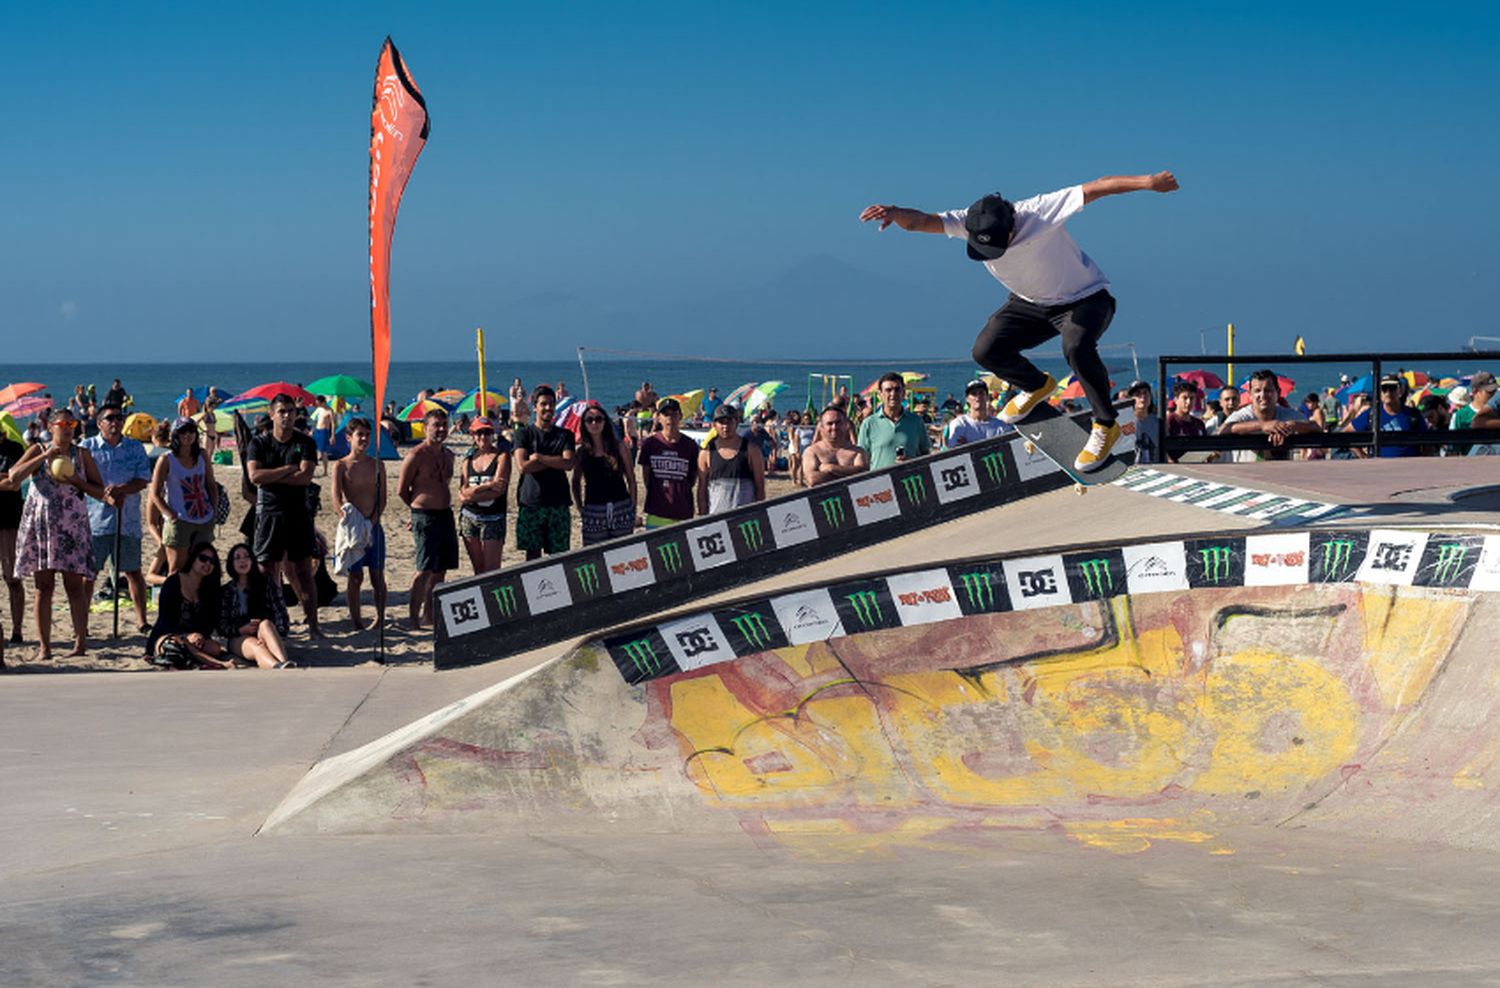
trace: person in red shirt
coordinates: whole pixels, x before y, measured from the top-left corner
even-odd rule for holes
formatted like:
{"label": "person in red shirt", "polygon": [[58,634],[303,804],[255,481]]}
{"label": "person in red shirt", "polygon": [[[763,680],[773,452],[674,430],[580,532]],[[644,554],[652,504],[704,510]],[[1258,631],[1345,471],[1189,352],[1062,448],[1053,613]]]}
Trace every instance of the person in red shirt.
{"label": "person in red shirt", "polygon": [[[1173,390],[1173,401],[1167,415],[1167,436],[1201,437],[1207,433],[1204,421],[1193,412],[1198,400],[1199,393],[1195,385],[1190,381],[1178,381]],[[1174,464],[1180,460],[1180,454],[1168,454],[1166,458]]]}

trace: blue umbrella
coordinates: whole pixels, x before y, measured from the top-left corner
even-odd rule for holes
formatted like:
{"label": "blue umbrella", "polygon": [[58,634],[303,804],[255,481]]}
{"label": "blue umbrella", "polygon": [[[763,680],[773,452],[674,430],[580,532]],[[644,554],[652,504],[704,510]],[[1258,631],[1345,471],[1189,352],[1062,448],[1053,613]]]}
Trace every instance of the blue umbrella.
{"label": "blue umbrella", "polygon": [[1374,390],[1374,383],[1372,375],[1366,374],[1339,389],[1335,394],[1341,402],[1347,401],[1350,395],[1359,393],[1372,394]]}
{"label": "blue umbrella", "polygon": [[[348,424],[353,418],[360,417],[373,422],[373,417],[363,412],[356,413],[351,411],[345,414],[340,421],[336,432],[331,441],[329,455],[331,459],[338,459],[348,455],[350,448],[346,430]],[[378,439],[372,436],[372,448],[378,441],[378,447],[375,451],[380,460],[399,460],[400,456],[389,434],[383,426],[378,431]]]}

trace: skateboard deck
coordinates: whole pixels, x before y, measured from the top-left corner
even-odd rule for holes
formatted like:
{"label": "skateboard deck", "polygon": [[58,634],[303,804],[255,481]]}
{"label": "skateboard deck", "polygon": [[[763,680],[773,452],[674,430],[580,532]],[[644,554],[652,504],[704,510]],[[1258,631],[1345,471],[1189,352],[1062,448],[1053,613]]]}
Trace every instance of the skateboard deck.
{"label": "skateboard deck", "polygon": [[[1134,465],[1136,455],[1133,443],[1124,435],[1101,467],[1089,473],[1074,469],[1074,460],[1089,438],[1092,420],[1087,416],[1076,417],[1061,412],[1050,404],[1043,404],[1016,427],[1029,447],[1045,456],[1082,487],[1111,483]],[[1121,446],[1129,446],[1122,453]]]}

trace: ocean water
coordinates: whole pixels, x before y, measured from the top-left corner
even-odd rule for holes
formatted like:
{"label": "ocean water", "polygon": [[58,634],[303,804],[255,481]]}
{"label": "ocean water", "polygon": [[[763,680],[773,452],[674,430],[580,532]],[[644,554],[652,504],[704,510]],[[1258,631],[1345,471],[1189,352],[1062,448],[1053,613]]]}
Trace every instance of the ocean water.
{"label": "ocean water", "polygon": [[[628,402],[643,381],[649,380],[661,396],[717,386],[722,397],[743,383],[781,380],[789,386],[774,400],[777,409],[804,408],[809,400],[809,374],[847,374],[853,379],[856,393],[888,370],[915,370],[931,375],[925,385],[935,387],[939,402],[950,392],[961,397],[963,386],[978,372],[970,361],[922,365],[874,363],[868,360],[828,361],[826,365],[695,360],[587,359],[587,393],[610,409]],[[302,384],[339,372],[369,381],[372,369],[351,363],[343,365],[319,363],[95,364],[0,364],[0,385],[25,381],[43,382],[58,405],[66,402],[76,384],[94,384],[101,400],[116,376],[134,399],[134,408],[160,417],[171,412],[185,389],[215,386],[228,397],[263,383],[281,380]],[[387,398],[404,404],[424,388],[469,390],[478,386],[477,363],[471,362],[393,362],[388,375]],[[518,376],[528,390],[538,384],[564,382],[572,395],[585,395],[584,372],[578,361],[519,361],[487,360],[486,385],[504,395]],[[1128,353],[1111,366],[1112,375],[1127,381],[1134,375]],[[1061,357],[1040,357],[1037,364],[1059,376],[1067,371]],[[812,384],[814,404],[822,402],[822,384],[817,380]]]}

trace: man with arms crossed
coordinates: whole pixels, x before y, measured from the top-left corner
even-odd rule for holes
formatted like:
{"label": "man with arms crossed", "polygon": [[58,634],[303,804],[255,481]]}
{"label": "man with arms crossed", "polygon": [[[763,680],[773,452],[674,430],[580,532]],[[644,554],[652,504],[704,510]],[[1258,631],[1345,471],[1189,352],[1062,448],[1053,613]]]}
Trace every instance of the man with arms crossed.
{"label": "man with arms crossed", "polygon": [[1089,439],[1075,460],[1075,470],[1092,471],[1103,465],[1121,434],[1110,398],[1108,372],[1096,348],[1114,315],[1115,302],[1103,273],[1067,234],[1063,224],[1087,204],[1105,196],[1140,190],[1171,192],[1179,185],[1170,171],[1148,175],[1112,176],[1012,203],[997,194],[986,195],[967,208],[937,214],[891,205],[870,205],[860,215],[861,221],[878,221],[881,231],[894,224],[904,230],[937,234],[966,240],[968,257],[985,264],[991,274],[1012,292],[1009,301],[992,315],[973,346],[973,359],[1020,391],[1008,401],[998,418],[1011,425],[1022,421],[1054,392],[1057,382],[1021,354],[1060,335],[1063,353],[1081,383],[1093,409],[1094,425]]}
{"label": "man with arms crossed", "polygon": [[410,592],[409,628],[413,631],[422,630],[424,614],[429,625],[434,615],[433,589],[444,580],[447,571],[459,565],[458,537],[451,505],[451,482],[454,472],[454,454],[443,445],[448,435],[448,416],[442,409],[432,409],[424,418],[424,440],[404,459],[398,475],[398,497],[411,508],[411,524],[415,547],[415,574]]}
{"label": "man with arms crossed", "polygon": [[294,429],[297,401],[287,394],[276,394],[271,403],[271,433],[254,436],[244,452],[250,481],[257,489],[253,552],[273,591],[282,587],[282,562],[287,562],[295,589],[301,601],[310,637],[325,638],[318,627],[317,601],[311,562],[315,547],[311,506],[308,502],[308,491],[317,463],[317,451],[310,438]]}
{"label": "man with arms crossed", "polygon": [[[383,462],[368,455],[372,431],[371,423],[366,419],[357,417],[350,420],[346,429],[350,444],[350,453],[332,464],[332,493],[335,507],[342,512],[343,505],[350,504],[371,524],[371,541],[364,554],[349,567],[346,594],[351,625],[356,631],[384,624],[387,590],[384,571],[386,549],[386,538],[381,520],[387,501],[385,469]],[[361,612],[361,592],[365,569],[370,572],[376,614],[374,625],[363,623]]]}
{"label": "man with arms crossed", "polygon": [[852,442],[850,424],[843,410],[834,404],[823,411],[819,417],[815,441],[803,452],[803,475],[806,486],[811,487],[836,479],[864,472],[869,469],[869,459],[866,451]]}
{"label": "man with arms crossed", "polygon": [[519,476],[517,499],[516,545],[530,561],[539,558],[544,551],[549,555],[568,551],[571,539],[571,496],[569,474],[573,466],[575,441],[572,432],[555,424],[556,395],[548,385],[539,385],[532,392],[532,402],[535,424],[516,428],[512,440],[514,470]]}

